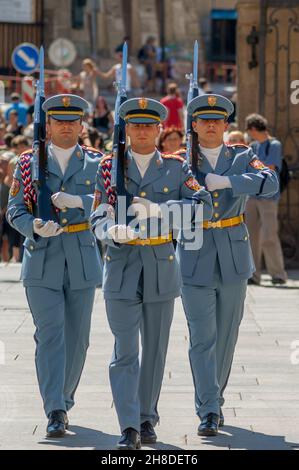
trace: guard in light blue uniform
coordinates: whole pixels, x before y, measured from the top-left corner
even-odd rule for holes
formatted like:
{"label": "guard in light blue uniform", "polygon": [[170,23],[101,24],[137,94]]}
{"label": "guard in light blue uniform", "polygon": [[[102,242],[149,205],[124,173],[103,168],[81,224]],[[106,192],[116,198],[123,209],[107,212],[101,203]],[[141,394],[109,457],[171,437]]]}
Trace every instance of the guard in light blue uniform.
{"label": "guard in light blue uniform", "polygon": [[[183,158],[177,155],[163,155],[155,149],[155,140],[159,134],[159,124],[167,115],[165,107],[155,100],[142,98],[127,100],[120,108],[120,115],[126,122],[126,134],[130,137],[131,145],[126,152],[126,168],[125,177],[127,190],[134,198],[131,207],[135,213],[141,208],[148,210],[147,214],[138,216],[138,225],[135,230],[122,225],[115,225],[113,218],[113,209],[115,198],[111,185],[111,175],[112,157],[108,156],[101,161],[97,176],[95,203],[97,207],[91,217],[97,238],[108,244],[103,276],[103,289],[108,319],[115,341],[113,356],[109,369],[111,385],[115,407],[118,415],[122,436],[118,444],[118,449],[135,449],[140,447],[140,433],[142,443],[155,443],[157,438],[153,428],[158,423],[159,417],[157,406],[159,398],[174,307],[174,299],[181,294],[181,279],[172,241],[172,226],[166,224],[160,212],[161,203],[170,206],[177,203],[180,208],[189,205],[190,210],[190,222],[197,207],[203,204],[203,217],[208,220],[211,216],[211,202],[209,193],[199,186]],[[139,333],[141,333],[142,353],[141,364],[139,364]]]}
{"label": "guard in light blue uniform", "polygon": [[261,163],[250,148],[243,145],[230,146],[223,144],[223,133],[227,127],[226,120],[233,111],[233,104],[223,96],[207,94],[193,99],[188,106],[188,112],[193,116],[193,135],[192,164],[197,180],[210,191],[214,208],[212,220],[204,223],[203,247],[195,253],[186,249],[183,236],[179,242],[177,250],[183,281],[182,298],[190,334],[190,345],[189,354],[195,389],[196,414],[201,418],[198,435],[217,435],[219,425],[225,424],[221,408],[224,403],[223,394],[229,378],[240,323],[242,318],[248,278],[252,276],[254,269],[248,232],[244,220],[245,203],[249,195],[272,195],[278,190],[278,183],[275,173]]}
{"label": "guard in light blue uniform", "polygon": [[96,150],[78,145],[78,135],[82,128],[81,124],[84,113],[88,107],[88,103],[80,97],[73,95],[58,95],[45,101],[43,107],[47,114],[47,125],[51,140],[47,149],[48,161],[48,171],[47,184],[53,194],[53,221],[43,221],[35,217],[35,192],[32,180],[32,151],[22,154],[19,159],[10,193],[7,216],[9,223],[17,230],[26,237],[24,244],[24,255],[21,275],[35,326],[36,356],[37,376],[46,414],[49,419],[47,430],[47,437],[59,437],[63,435],[68,424],[66,412],[74,406],[74,396],[83,368],[89,343],[90,322],[96,286],[101,283],[102,269],[101,262],[95,238],[88,223],[94,196],[96,171],[102,154]]}

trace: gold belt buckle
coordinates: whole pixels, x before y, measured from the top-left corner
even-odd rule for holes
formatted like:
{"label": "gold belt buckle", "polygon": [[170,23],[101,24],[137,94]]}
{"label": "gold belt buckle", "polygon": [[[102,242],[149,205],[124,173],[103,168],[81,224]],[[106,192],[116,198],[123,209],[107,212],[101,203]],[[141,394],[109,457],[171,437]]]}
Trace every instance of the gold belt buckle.
{"label": "gold belt buckle", "polygon": [[138,245],[139,244],[142,246],[150,245],[150,239],[139,239],[138,241]]}
{"label": "gold belt buckle", "polygon": [[221,228],[221,222],[220,220],[218,221],[208,222],[210,223],[210,227],[213,228]]}

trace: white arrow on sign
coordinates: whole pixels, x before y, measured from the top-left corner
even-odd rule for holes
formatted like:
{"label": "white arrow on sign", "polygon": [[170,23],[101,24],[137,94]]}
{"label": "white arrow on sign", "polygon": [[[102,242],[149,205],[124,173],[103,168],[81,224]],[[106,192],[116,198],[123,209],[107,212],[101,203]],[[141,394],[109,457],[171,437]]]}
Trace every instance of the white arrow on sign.
{"label": "white arrow on sign", "polygon": [[18,56],[26,63],[27,67],[31,68],[35,67],[36,63],[35,60],[29,57],[24,50],[20,49],[17,53]]}

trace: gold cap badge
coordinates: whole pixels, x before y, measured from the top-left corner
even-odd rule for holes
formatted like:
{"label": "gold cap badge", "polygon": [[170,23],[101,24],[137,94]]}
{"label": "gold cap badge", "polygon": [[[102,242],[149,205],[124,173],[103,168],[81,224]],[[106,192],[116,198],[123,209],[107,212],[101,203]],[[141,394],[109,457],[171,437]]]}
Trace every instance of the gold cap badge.
{"label": "gold cap badge", "polygon": [[63,106],[65,107],[69,107],[70,105],[71,100],[70,99],[69,97],[64,96],[62,99]]}
{"label": "gold cap badge", "polygon": [[211,106],[215,106],[217,102],[217,98],[214,96],[209,96],[208,99],[208,104]]}
{"label": "gold cap badge", "polygon": [[139,107],[143,110],[147,108],[148,104],[148,100],[145,98],[140,98],[139,101]]}

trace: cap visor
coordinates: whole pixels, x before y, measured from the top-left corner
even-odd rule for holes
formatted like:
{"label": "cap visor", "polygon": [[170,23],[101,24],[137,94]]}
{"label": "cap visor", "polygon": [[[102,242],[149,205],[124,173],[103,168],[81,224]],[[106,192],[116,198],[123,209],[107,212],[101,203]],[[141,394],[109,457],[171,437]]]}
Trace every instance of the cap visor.
{"label": "cap visor", "polygon": [[83,116],[73,115],[64,115],[58,114],[60,115],[51,114],[53,115],[48,116],[56,120],[63,121],[74,121],[78,120]]}
{"label": "cap visor", "polygon": [[144,124],[158,124],[161,122],[155,119],[147,118],[139,118],[135,117],[137,118],[130,118],[126,121],[127,123]]}
{"label": "cap visor", "polygon": [[203,114],[196,116],[196,119],[202,119],[206,120],[211,119],[219,120],[221,119],[225,119],[225,116],[223,114],[219,114],[215,113],[216,114]]}

